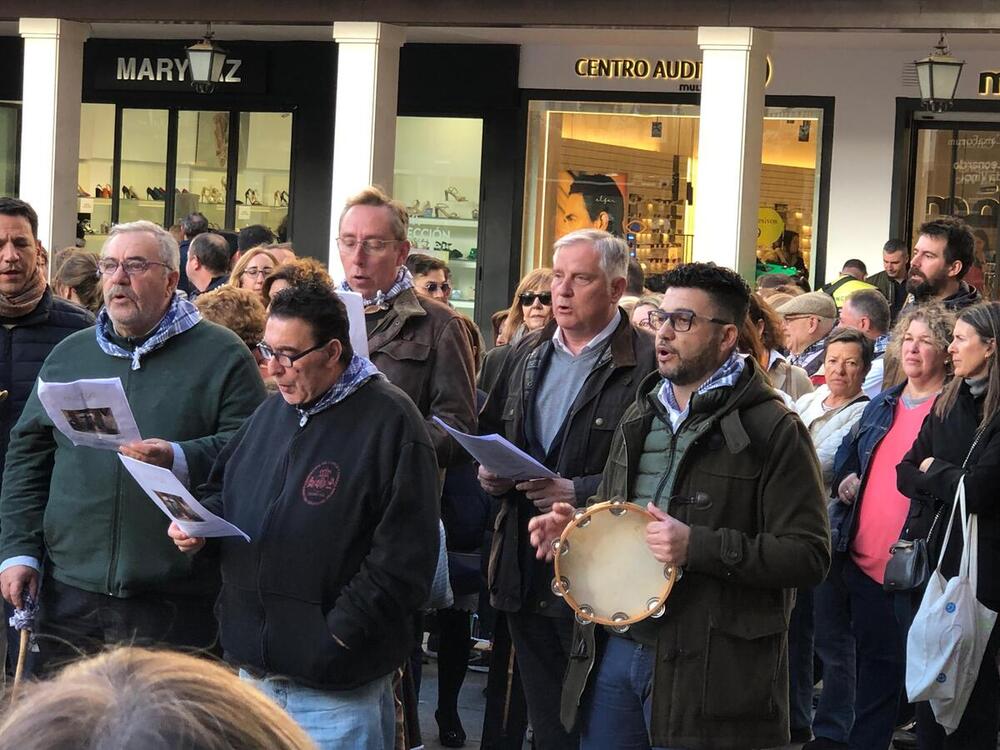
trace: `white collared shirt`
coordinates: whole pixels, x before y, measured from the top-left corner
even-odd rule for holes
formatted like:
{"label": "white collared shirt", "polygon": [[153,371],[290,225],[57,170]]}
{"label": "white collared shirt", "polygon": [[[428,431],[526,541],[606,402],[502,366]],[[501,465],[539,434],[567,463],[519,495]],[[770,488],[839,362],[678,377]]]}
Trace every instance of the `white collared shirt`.
{"label": "white collared shirt", "polygon": [[570,356],[578,356],[589,350],[594,348],[599,345],[612,335],[620,321],[620,315],[619,308],[615,307],[615,312],[607,326],[586,344],[581,349],[578,353],[574,355],[566,345],[561,329],[558,325],[552,339],[554,346],[562,352]]}

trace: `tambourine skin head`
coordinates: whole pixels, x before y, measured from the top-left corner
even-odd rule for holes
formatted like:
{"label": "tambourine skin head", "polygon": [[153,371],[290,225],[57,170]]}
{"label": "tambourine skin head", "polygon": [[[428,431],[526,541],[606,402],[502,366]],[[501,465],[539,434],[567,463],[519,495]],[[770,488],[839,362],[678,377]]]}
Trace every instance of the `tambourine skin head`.
{"label": "tambourine skin head", "polygon": [[645,540],[646,525],[656,519],[643,508],[616,496],[613,500],[577,510],[559,539],[553,543],[555,574],[552,587],[576,613],[577,619],[581,624],[597,623],[624,632],[633,624],[649,617],[662,616],[666,599],[679,576],[680,569],[673,565],[665,566],[654,558]]}

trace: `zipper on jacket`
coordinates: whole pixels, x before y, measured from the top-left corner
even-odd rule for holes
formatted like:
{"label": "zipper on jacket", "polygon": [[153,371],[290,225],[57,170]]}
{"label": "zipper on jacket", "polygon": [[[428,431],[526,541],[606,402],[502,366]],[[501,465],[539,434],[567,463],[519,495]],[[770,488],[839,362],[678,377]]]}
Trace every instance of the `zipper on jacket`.
{"label": "zipper on jacket", "polygon": [[[261,611],[261,623],[259,641],[261,663],[266,672],[270,670],[269,656],[267,648],[267,618],[261,584],[261,575],[263,564],[263,550],[258,550],[257,556],[256,585],[258,600]],[[263,539],[267,528],[276,507],[281,497],[287,476],[291,450],[292,446],[305,429],[305,425],[298,429],[289,442],[288,449],[285,453],[281,470],[281,481],[277,493],[268,504],[260,527],[259,538]]]}
{"label": "zipper on jacket", "polygon": [[[123,500],[122,496],[124,483],[122,474],[124,467],[120,461],[116,461],[114,476],[115,493],[111,526],[112,530],[112,545],[106,582],[106,587],[108,595],[114,596],[114,585],[120,549],[122,508]],[[123,387],[127,401],[131,402],[132,391],[131,386],[131,370],[127,365]]]}

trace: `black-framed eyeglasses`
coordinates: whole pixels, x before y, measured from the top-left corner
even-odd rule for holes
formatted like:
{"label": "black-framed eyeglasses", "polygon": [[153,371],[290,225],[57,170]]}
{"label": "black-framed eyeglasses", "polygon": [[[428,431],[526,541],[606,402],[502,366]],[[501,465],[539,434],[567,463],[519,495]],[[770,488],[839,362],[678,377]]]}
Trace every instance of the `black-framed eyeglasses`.
{"label": "black-framed eyeglasses", "polygon": [[349,237],[337,237],[338,246],[342,251],[351,252],[360,247],[363,253],[370,255],[384,253],[394,245],[404,240],[392,239],[371,238],[360,240],[355,237],[347,236]]}
{"label": "black-framed eyeglasses", "polygon": [[158,265],[169,269],[169,266],[165,263],[157,261],[152,261],[140,258],[128,258],[121,262],[113,258],[102,258],[97,262],[98,270],[98,275],[106,275],[110,276],[115,274],[120,266],[124,269],[125,273],[130,276],[141,274],[148,270],[151,265]]}
{"label": "black-framed eyeglasses", "polygon": [[439,290],[445,294],[450,294],[452,290],[450,283],[446,282],[440,284],[436,282],[426,282],[423,287],[426,292],[430,294],[436,294]]}
{"label": "black-framed eyeglasses", "polygon": [[276,352],[269,346],[263,342],[258,343],[256,348],[265,362],[275,359],[281,367],[286,368],[292,367],[294,363],[311,353],[319,350],[328,345],[330,340],[307,349],[301,352],[292,355]]}
{"label": "black-framed eyeglasses", "polygon": [[692,323],[696,318],[721,325],[731,325],[729,321],[698,315],[692,311],[688,310],[665,311],[656,308],[648,313],[649,326],[654,330],[658,330],[668,321],[675,332],[686,332],[690,330]]}
{"label": "black-framed eyeglasses", "polygon": [[522,306],[529,306],[533,305],[536,299],[541,302],[542,305],[551,306],[552,298],[551,292],[526,292],[519,295],[519,301]]}
{"label": "black-framed eyeglasses", "polygon": [[250,268],[246,269],[241,273],[244,275],[250,276],[251,278],[255,278],[259,276],[266,276],[270,274],[274,269],[270,267],[265,268]]}

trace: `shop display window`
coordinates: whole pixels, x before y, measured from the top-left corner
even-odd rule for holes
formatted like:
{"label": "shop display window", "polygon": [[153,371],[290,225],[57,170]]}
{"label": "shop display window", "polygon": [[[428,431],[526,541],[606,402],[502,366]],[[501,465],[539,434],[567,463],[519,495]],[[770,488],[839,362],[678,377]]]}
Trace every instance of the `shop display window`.
{"label": "shop display window", "polygon": [[112,226],[112,204],[115,127],[116,107],[112,104],[83,103],[81,114],[80,139],[80,158],[78,170],[78,199],[77,236],[85,241],[86,247],[99,251]]}
{"label": "shop display window", "polygon": [[173,222],[178,222],[187,215],[198,210],[206,217],[210,226],[220,228],[225,226],[230,117],[229,112],[195,111],[179,111],[178,116]]}
{"label": "shop display window", "polygon": [[18,172],[19,168],[19,135],[20,105],[15,102],[0,102],[0,195],[17,197],[19,188]]}
{"label": "shop display window", "polygon": [[942,215],[954,215],[963,218],[972,229],[975,240],[974,266],[966,273],[965,280],[992,299],[998,298],[996,267],[996,251],[1000,219],[1000,130],[945,128],[917,129],[912,236],[911,243],[916,241],[919,225]]}
{"label": "shop display window", "polygon": [[255,224],[263,224],[276,233],[287,217],[290,195],[291,133],[292,117],[290,113],[253,112],[240,114],[239,149],[239,164],[237,178],[236,210],[235,225],[236,229]]}
{"label": "shop display window", "polygon": [[159,109],[124,109],[122,113],[121,156],[120,184],[117,191],[112,185],[112,194],[120,193],[118,222],[123,223],[141,220],[163,223],[167,192],[167,161],[168,111]]}
{"label": "shop display window", "polygon": [[412,252],[425,253],[448,263],[451,273],[451,303],[458,310],[472,317],[475,306],[477,280],[479,210],[483,125],[481,118],[398,117],[395,154],[394,197],[405,203],[410,218],[408,233]]}
{"label": "shop display window", "polygon": [[[647,275],[659,274],[694,257],[694,206],[697,199],[697,173],[699,110],[697,105],[543,101],[529,103],[523,231],[522,274],[536,267],[551,265],[551,249],[556,239],[575,229],[594,226],[625,238]],[[760,207],[759,270],[781,264],[810,268],[815,208],[818,200],[822,110],[766,108],[764,123]]]}

